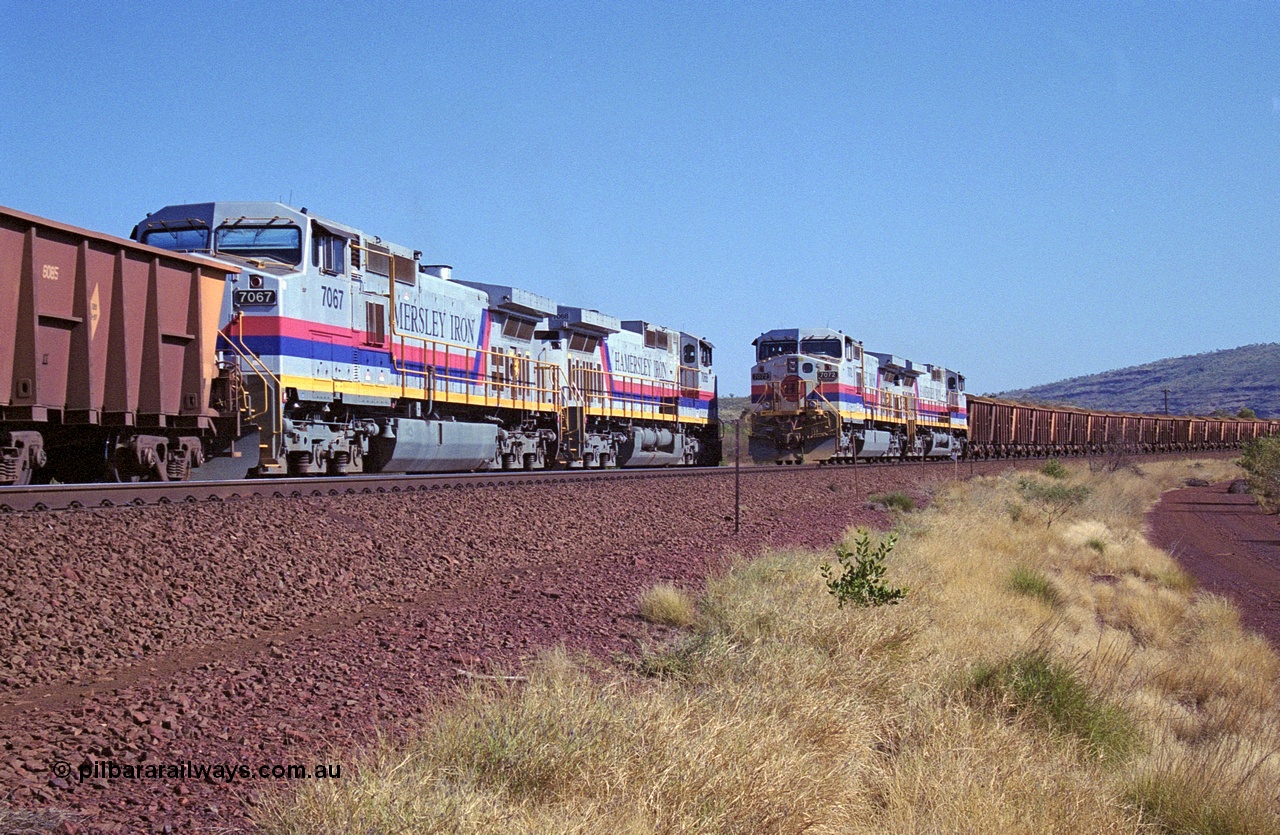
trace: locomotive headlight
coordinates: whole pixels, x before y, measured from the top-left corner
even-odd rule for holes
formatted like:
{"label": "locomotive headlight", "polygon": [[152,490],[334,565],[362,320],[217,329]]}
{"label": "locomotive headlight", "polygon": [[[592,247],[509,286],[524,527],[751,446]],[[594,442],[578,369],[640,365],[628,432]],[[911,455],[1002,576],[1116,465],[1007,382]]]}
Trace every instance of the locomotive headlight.
{"label": "locomotive headlight", "polygon": [[796,373],[798,365],[798,361],[795,357],[787,359],[787,371],[790,375]]}
{"label": "locomotive headlight", "polygon": [[249,277],[249,289],[263,289],[263,276],[255,274],[251,274]]}

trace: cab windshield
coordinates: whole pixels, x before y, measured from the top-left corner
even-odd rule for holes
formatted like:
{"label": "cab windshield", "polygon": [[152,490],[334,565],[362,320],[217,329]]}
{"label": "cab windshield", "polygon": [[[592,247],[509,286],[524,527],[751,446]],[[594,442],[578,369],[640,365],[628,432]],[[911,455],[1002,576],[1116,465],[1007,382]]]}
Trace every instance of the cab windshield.
{"label": "cab windshield", "polygon": [[143,233],[141,242],[147,245],[172,251],[189,252],[201,252],[208,251],[209,245],[209,230],[205,228],[164,228],[147,230]]}
{"label": "cab windshield", "polygon": [[843,352],[841,340],[832,338],[812,338],[801,341],[801,353],[812,356],[826,356],[838,359],[842,358]]}
{"label": "cab windshield", "polygon": [[779,340],[775,341],[768,341],[760,343],[758,350],[758,361],[762,361],[776,356],[792,354],[798,353],[797,348],[797,342],[794,340]]}
{"label": "cab windshield", "polygon": [[215,245],[218,253],[247,259],[266,258],[290,265],[298,265],[302,259],[301,230],[295,226],[260,226],[239,225],[219,227],[215,234]]}

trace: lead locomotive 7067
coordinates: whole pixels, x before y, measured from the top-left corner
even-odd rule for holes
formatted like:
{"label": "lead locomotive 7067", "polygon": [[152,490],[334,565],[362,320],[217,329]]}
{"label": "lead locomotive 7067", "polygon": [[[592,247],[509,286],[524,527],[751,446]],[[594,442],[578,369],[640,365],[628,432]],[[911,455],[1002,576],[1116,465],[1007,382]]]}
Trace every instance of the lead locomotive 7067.
{"label": "lead locomotive 7067", "polygon": [[516,286],[452,280],[450,267],[419,264],[422,253],[280,203],[222,202],[169,206],[140,221],[129,242],[0,208],[0,286],[14,291],[0,300],[0,326],[13,323],[14,340],[0,343],[0,483],[111,478],[182,479],[211,456],[236,454],[240,474],[326,474],[714,464],[720,459],[712,345],[703,338],[639,320],[623,321],[595,310],[565,306]]}

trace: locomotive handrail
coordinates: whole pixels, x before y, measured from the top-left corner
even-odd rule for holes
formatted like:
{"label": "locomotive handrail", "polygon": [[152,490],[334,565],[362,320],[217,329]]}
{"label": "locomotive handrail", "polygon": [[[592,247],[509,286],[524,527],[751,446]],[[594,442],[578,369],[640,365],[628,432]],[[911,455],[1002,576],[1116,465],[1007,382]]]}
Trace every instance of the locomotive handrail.
{"label": "locomotive handrail", "polygon": [[[252,350],[242,344],[238,344],[231,338],[230,334],[220,331],[218,336],[229,345],[239,358],[249,365],[249,370],[263,381],[264,389],[269,388],[272,382],[278,394],[281,385],[281,381]],[[255,419],[270,410],[265,408],[259,412],[251,412],[251,419]],[[282,428],[281,422],[277,421],[277,428]]]}
{"label": "locomotive handrail", "polygon": [[[250,421],[255,422],[264,415],[269,416],[271,433],[269,438],[259,438],[260,465],[276,466],[273,462],[277,461],[276,452],[278,440],[283,434],[283,413],[280,407],[281,381],[266,365],[260,357],[245,345],[237,343],[230,334],[220,331],[218,336],[229,345],[239,358],[249,366],[249,370],[262,381],[263,389],[263,409],[255,413],[252,409],[252,398],[250,394]],[[237,313],[232,322],[241,332],[237,334],[242,343],[243,338],[241,320],[241,314]],[[265,447],[270,447],[268,456],[263,456],[260,451]]]}
{"label": "locomotive handrail", "polygon": [[[640,418],[679,421],[679,399],[681,391],[679,383],[635,375],[612,372],[607,374],[603,369],[582,367],[574,369],[574,373],[582,382],[586,392],[583,402],[587,407],[596,409],[605,417]],[[618,391],[619,383],[639,390],[634,392]],[[664,399],[674,401],[674,405],[669,407],[663,403]],[[612,378],[613,386],[606,385],[607,378]]]}
{"label": "locomotive handrail", "polygon": [[[513,396],[508,399],[522,404],[522,408],[555,411],[559,409],[559,366],[528,357],[491,350],[471,348],[415,334],[396,331],[392,322],[390,359],[392,370],[401,376],[402,396],[408,397],[411,389],[406,380],[411,377],[422,379],[425,386],[443,383],[443,393],[450,394],[449,385],[459,385],[464,403],[471,404],[475,397],[503,399],[502,389],[510,389]],[[429,351],[435,362],[428,363],[424,355],[424,369],[418,370],[409,368],[403,355],[406,338],[422,343],[424,352]],[[531,378],[536,378],[538,370],[551,378],[550,386],[519,375],[492,377],[497,372],[490,370],[516,362],[532,370]],[[473,372],[451,368],[449,360],[459,354],[468,367],[474,365],[477,358],[483,360]],[[439,356],[444,353],[444,373],[428,372],[428,366],[440,367]],[[400,356],[394,349],[397,336],[400,340]],[[482,390],[478,395],[471,392],[474,387]]]}

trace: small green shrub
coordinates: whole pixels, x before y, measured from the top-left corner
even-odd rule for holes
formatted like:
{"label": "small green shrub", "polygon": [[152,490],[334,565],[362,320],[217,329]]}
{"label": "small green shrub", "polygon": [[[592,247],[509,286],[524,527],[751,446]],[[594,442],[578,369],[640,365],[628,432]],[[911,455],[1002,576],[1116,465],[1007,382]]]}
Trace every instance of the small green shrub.
{"label": "small green shrub", "polygon": [[1070,667],[1053,659],[1043,650],[1036,649],[1024,652],[999,664],[980,664],[973,669],[970,682],[970,693],[989,698],[1012,714],[1026,716],[1053,731],[1070,735],[1080,740],[1095,755],[1105,759],[1120,759],[1131,749],[1137,738],[1135,726],[1120,709],[1093,696]]}
{"label": "small green shrub", "polygon": [[838,577],[832,565],[825,563],[821,566],[821,572],[831,594],[835,596],[840,609],[847,603],[860,607],[877,606],[897,603],[906,596],[907,589],[890,587],[884,584],[885,560],[896,544],[896,535],[890,534],[873,546],[870,540],[870,532],[863,528],[858,528],[853,550],[841,544],[836,550],[840,571]]}
{"label": "small green shrub", "polygon": [[1074,485],[1058,482],[1045,482],[1032,478],[1019,479],[1018,488],[1020,496],[1035,507],[1046,521],[1046,526],[1051,527],[1052,523],[1066,514],[1085,500],[1090,494],[1090,489],[1084,485]]}
{"label": "small green shrub", "polygon": [[1095,537],[1086,541],[1085,545],[1099,554],[1104,554],[1107,547],[1105,541]]}
{"label": "small green shrub", "polygon": [[881,494],[873,494],[868,497],[868,501],[880,503],[891,509],[906,512],[912,511],[915,507],[915,501],[908,495],[901,492],[893,492]]}
{"label": "small green shrub", "polygon": [[1068,469],[1056,458],[1050,458],[1044,465],[1039,468],[1039,472],[1048,477],[1056,479],[1064,479],[1069,477],[1070,473]]}
{"label": "small green shrub", "polygon": [[1270,436],[1249,441],[1244,447],[1240,465],[1247,473],[1251,491],[1257,496],[1262,504],[1269,508],[1280,507],[1280,437]]}
{"label": "small green shrub", "polygon": [[1055,607],[1061,604],[1061,595],[1047,575],[1040,571],[1019,566],[1014,568],[1009,578],[1009,587],[1016,592],[1041,599],[1049,605]]}

